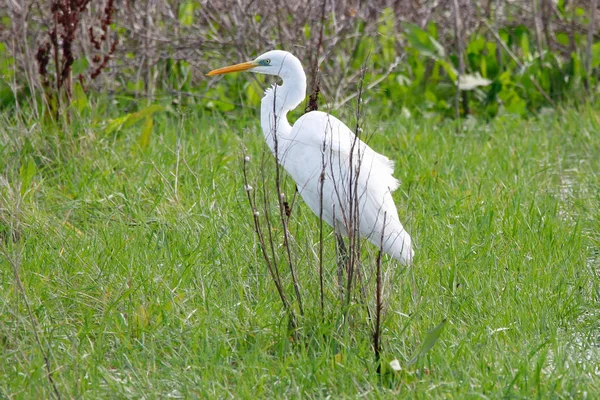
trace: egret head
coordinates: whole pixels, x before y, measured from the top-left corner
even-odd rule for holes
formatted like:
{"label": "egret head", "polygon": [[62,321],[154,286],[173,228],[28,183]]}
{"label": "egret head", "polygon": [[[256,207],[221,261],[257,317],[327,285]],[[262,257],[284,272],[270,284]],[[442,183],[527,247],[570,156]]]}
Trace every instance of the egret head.
{"label": "egret head", "polygon": [[291,71],[303,70],[300,62],[295,56],[288,52],[280,50],[273,50],[265,53],[255,59],[255,60],[217,69],[210,72],[206,75],[211,76],[241,71],[248,71],[265,74],[278,76],[285,78]]}

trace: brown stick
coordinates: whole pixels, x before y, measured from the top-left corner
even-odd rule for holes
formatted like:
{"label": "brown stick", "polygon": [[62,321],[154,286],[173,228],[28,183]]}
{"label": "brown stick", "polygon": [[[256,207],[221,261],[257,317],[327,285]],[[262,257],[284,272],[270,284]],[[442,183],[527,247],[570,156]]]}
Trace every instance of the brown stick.
{"label": "brown stick", "polygon": [[319,272],[320,294],[320,304],[322,317],[324,317],[324,294],[323,271],[323,249],[324,245],[323,240],[323,191],[325,178],[326,164],[325,158],[326,144],[326,136],[323,140],[322,155],[322,169],[320,177],[320,184],[319,199],[320,203],[319,216]]}
{"label": "brown stick", "polygon": [[541,24],[539,13],[537,7],[537,0],[531,0],[531,4],[534,21],[535,30],[536,36],[536,40],[538,52],[538,56],[541,63],[541,58],[543,49]]}
{"label": "brown stick", "polygon": [[462,35],[460,12],[460,8],[458,0],[453,0],[454,12],[454,30],[456,41],[457,53],[459,66],[458,71],[456,84],[455,107],[455,118],[459,121],[459,125],[457,125],[457,134],[460,130],[460,93],[459,84],[461,77],[465,74],[465,69],[463,57],[463,48],[461,35]]}
{"label": "brown stick", "polygon": [[[356,122],[354,139],[350,149],[349,164],[349,169],[348,196],[349,200],[348,221],[346,225],[348,234],[350,252],[347,264],[347,284],[346,301],[347,311],[349,308],[352,291],[352,286],[355,279],[355,271],[360,261],[360,213],[359,204],[360,196],[358,193],[358,187],[361,164],[361,155],[360,136],[361,128],[360,123],[362,115],[362,107],[361,107],[364,82],[366,71],[366,65],[362,66],[358,90],[357,105],[355,111]],[[355,150],[358,144],[357,160],[354,160]]]}
{"label": "brown stick", "polygon": [[595,19],[597,8],[597,0],[590,0],[590,19],[587,38],[586,61],[586,76],[585,85],[588,93],[592,94],[591,87],[592,61],[592,53],[591,55],[593,41],[593,37],[595,29]]}
{"label": "brown stick", "polygon": [[277,130],[277,111],[276,106],[277,92],[276,94],[277,86],[274,87],[273,113],[274,123],[272,132],[274,141],[275,164],[276,174],[275,185],[276,185],[279,208],[280,220],[283,229],[284,239],[284,244],[286,248],[286,253],[289,267],[292,277],[293,284],[299,308],[300,315],[304,315],[300,290],[299,282],[292,258],[290,246],[290,235],[287,222],[286,212],[282,197],[281,176],[281,166],[279,163],[279,156]]}
{"label": "brown stick", "polygon": [[295,314],[289,303],[284,291],[277,268],[272,263],[268,253],[264,235],[261,228],[258,211],[256,207],[256,203],[251,194],[251,188],[248,181],[247,170],[248,157],[244,154],[243,165],[243,176],[247,197],[253,216],[254,227],[265,262],[270,275],[274,282],[285,309],[290,317],[290,324],[294,330],[297,326],[297,322]]}
{"label": "brown stick", "polygon": [[383,224],[380,247],[378,254],[376,266],[376,301],[375,324],[373,336],[373,342],[375,357],[377,365],[377,374],[381,373],[380,355],[381,349],[381,340],[380,336],[381,330],[381,315],[383,306],[382,301],[382,289],[381,268],[383,248],[383,244],[386,221],[387,213],[384,213]]}
{"label": "brown stick", "polygon": [[324,29],[325,17],[325,12],[327,0],[322,0],[321,16],[319,38],[316,46],[315,57],[311,70],[311,83],[312,89],[307,107],[305,108],[305,112],[308,112],[318,110],[318,99],[320,91],[319,66],[318,68],[319,62],[320,50],[322,45]]}

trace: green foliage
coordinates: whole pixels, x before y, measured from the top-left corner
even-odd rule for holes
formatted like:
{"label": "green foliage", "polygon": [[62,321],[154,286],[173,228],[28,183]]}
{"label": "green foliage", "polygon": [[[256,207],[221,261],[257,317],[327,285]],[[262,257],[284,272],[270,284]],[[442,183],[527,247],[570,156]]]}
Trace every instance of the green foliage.
{"label": "green foliage", "polygon": [[194,11],[199,7],[199,3],[191,0],[187,0],[180,5],[178,17],[180,24],[185,27],[188,27],[192,25],[194,21]]}
{"label": "green foliage", "polygon": [[445,318],[442,322],[430,331],[426,335],[421,346],[414,356],[410,360],[407,365],[411,366],[421,359],[432,349],[435,344],[440,338],[445,326],[446,326],[447,321]]}
{"label": "green foliage", "polygon": [[13,105],[15,101],[14,93],[10,85],[14,78],[14,58],[7,52],[5,44],[0,42],[0,110]]}
{"label": "green foliage", "polygon": [[89,112],[90,108],[90,105],[86,94],[80,83],[77,82],[74,86],[70,106],[73,109],[80,115],[84,113]]}
{"label": "green foliage", "polygon": [[[587,100],[583,86],[586,70],[580,66],[584,42],[580,39],[576,45],[578,50],[565,59],[557,53],[545,50],[541,55],[531,49],[532,34],[523,25],[512,28],[502,28],[497,38],[490,34],[473,34],[466,43],[464,56],[467,70],[461,81],[467,80],[475,84],[466,86],[460,112],[491,118],[502,112],[524,116],[564,101],[581,102]],[[415,25],[407,23],[403,25],[405,57],[404,61],[396,70],[396,79],[387,79],[382,82],[379,93],[385,93],[388,100],[385,104],[393,111],[400,107],[423,112],[432,112],[447,117],[453,116],[458,64],[458,59],[454,50],[444,49],[435,36],[436,28],[432,22],[426,31]],[[385,63],[377,53],[372,53],[373,65]],[[594,72],[590,86],[597,87],[600,76]],[[600,63],[599,55],[593,52],[593,69]],[[381,75],[371,74],[368,79],[375,80]],[[594,51],[599,48],[594,44]],[[499,45],[497,39],[503,40]]]}
{"label": "green foliage", "polygon": [[34,161],[31,156],[27,156],[23,161],[19,170],[19,175],[21,186],[20,193],[22,197],[26,194],[30,187],[34,176],[36,172],[36,166]]}
{"label": "green foliage", "polygon": [[[501,28],[495,35],[488,31],[474,33],[464,45],[465,74],[460,77],[461,103],[461,115],[467,114],[487,118],[503,114],[527,116],[564,102],[581,103],[589,100],[583,85],[587,73],[583,65],[585,45],[585,37],[575,36],[576,43],[571,43],[572,38],[564,32],[555,32],[557,40],[577,50],[565,55],[545,48],[541,55],[534,44],[535,34],[524,25]],[[432,22],[424,29],[410,23],[397,24],[391,7],[382,11],[377,28],[377,38],[365,34],[358,38],[348,65],[343,58],[334,56],[324,61],[340,75],[348,68],[355,71],[367,66],[366,83],[378,81],[378,85],[366,95],[371,102],[379,105],[382,116],[389,116],[401,109],[406,113],[420,113],[431,116],[454,118],[459,63],[454,44],[445,48],[437,38],[438,27]],[[261,91],[256,82],[250,82],[247,76],[227,77],[210,89],[207,107],[226,112],[233,111],[235,102],[252,107],[258,106]],[[591,87],[595,89],[600,81],[600,47],[598,43],[593,45]],[[399,56],[402,60],[390,74],[389,68]],[[398,41],[397,31],[401,31],[401,51]],[[304,26],[304,34],[309,35],[310,27]],[[360,22],[357,29],[361,30]]]}
{"label": "green foliage", "polygon": [[[424,28],[410,22],[400,23],[393,8],[385,7],[371,22],[352,14],[352,32],[335,40],[336,46],[329,50],[321,70],[330,84],[322,93],[325,103],[334,104],[357,90],[359,84],[357,71],[366,68],[365,84],[379,83],[365,94],[371,103],[377,104],[383,117],[388,117],[400,111],[405,114],[420,114],[438,118],[455,118],[457,80],[460,87],[460,114],[488,118],[504,114],[527,116],[563,103],[580,104],[596,96],[600,79],[600,43],[593,43],[591,54],[591,71],[587,71],[586,35],[567,30],[568,22],[582,26],[589,24],[589,17],[582,8],[558,2],[556,11],[566,23],[556,24],[551,34],[552,48],[545,46],[539,54],[535,30],[509,19],[506,25],[496,28],[483,26],[465,39],[463,56],[466,72],[458,79],[459,64],[455,41],[449,34],[450,28],[431,22]],[[265,81],[263,77],[249,78],[248,73],[222,77],[217,84],[209,84],[207,79],[199,78],[205,72],[184,59],[165,56],[169,51],[178,52],[171,44],[165,44],[166,49],[151,67],[133,62],[140,56],[134,50],[112,56],[112,62],[126,79],[115,80],[113,90],[121,97],[135,103],[141,94],[175,98],[178,105],[200,105],[207,109],[227,113],[241,106],[256,108],[260,103]],[[52,85],[47,86],[44,95],[29,86],[31,80],[14,74],[23,66],[17,66],[5,43],[0,43],[0,109],[14,106],[16,101],[22,107],[32,103],[47,105],[52,117],[58,116],[59,100]],[[181,37],[195,30],[204,14],[198,1],[186,0],[178,3],[173,19]],[[98,94],[90,92],[74,80],[73,98],[69,98],[70,108],[78,113],[88,112],[90,99]],[[90,74],[99,61],[76,54],[72,67],[72,76],[81,78]],[[221,43],[224,27],[213,17],[207,24],[202,39],[208,43]],[[298,27],[297,36],[306,41],[309,49],[320,30],[320,25],[308,23]],[[234,61],[213,50],[203,53],[205,63],[214,66]],[[260,42],[286,44],[281,41],[275,28],[261,33]],[[325,38],[338,32],[333,15],[324,19]],[[115,37],[123,38],[131,36],[125,27],[110,25]],[[251,20],[259,25],[269,17],[257,14]],[[247,45],[245,51],[257,52],[256,48]],[[51,58],[49,66],[50,75],[54,72]],[[333,90],[339,97],[332,100]],[[145,67],[152,70],[140,73]],[[255,38],[246,38],[251,44]]]}
{"label": "green foliage", "polygon": [[153,121],[152,116],[148,115],[150,116],[146,116],[141,132],[141,133],[138,139],[138,143],[141,149],[144,150],[149,146],[151,134],[153,130]]}
{"label": "green foliage", "polygon": [[88,68],[89,64],[87,58],[83,57],[82,58],[75,60],[74,61],[72,67],[72,72],[74,76],[81,74]]}
{"label": "green foliage", "polygon": [[105,133],[110,134],[122,128],[126,128],[135,124],[139,121],[144,120],[151,117],[154,113],[164,111],[164,106],[154,104],[144,108],[136,112],[130,113],[124,115],[107,121],[105,128]]}

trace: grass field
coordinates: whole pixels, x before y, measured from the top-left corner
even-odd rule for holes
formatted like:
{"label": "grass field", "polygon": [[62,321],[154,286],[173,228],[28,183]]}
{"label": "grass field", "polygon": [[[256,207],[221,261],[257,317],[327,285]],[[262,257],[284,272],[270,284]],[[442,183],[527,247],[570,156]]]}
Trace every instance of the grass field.
{"label": "grass field", "polygon": [[[138,146],[142,123],[109,133],[90,116],[73,119],[65,129],[24,116],[19,122],[11,115],[0,116],[0,236],[3,255],[0,260],[0,398],[49,398],[54,393],[45,369],[44,354],[48,357],[54,383],[62,398],[318,398],[329,397],[502,398],[599,398],[600,386],[600,113],[592,109],[568,109],[525,121],[507,116],[489,122],[465,121],[459,135],[453,122],[419,118],[379,121],[376,108],[370,108],[365,121],[374,149],[396,160],[396,175],[403,183],[395,195],[400,217],[416,242],[416,261],[408,271],[385,259],[385,268],[399,268],[384,324],[382,376],[377,376],[368,325],[358,304],[350,312],[357,317],[342,328],[334,295],[328,297],[326,311],[320,315],[314,250],[319,240],[317,219],[303,203],[294,208],[292,229],[306,315],[299,325],[303,340],[292,341],[283,309],[257,244],[240,169],[243,146],[255,161],[264,153],[257,115],[248,112],[224,116],[189,111],[156,113],[150,145],[144,150]],[[325,228],[327,283],[331,294],[335,285],[334,239],[330,228]],[[447,323],[434,347],[410,364],[429,331],[446,319]],[[394,372],[386,365],[397,358],[403,370]],[[367,260],[377,251],[369,244],[364,245]],[[27,296],[19,291],[19,279]]]}

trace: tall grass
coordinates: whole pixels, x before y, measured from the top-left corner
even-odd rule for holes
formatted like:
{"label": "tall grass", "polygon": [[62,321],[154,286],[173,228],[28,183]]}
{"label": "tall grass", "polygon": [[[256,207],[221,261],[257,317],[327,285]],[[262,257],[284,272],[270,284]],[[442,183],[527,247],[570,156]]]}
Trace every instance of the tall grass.
{"label": "tall grass", "polygon": [[[335,397],[346,396],[483,397],[597,397],[600,393],[598,382],[599,291],[598,280],[599,228],[600,114],[594,108],[563,110],[527,121],[502,115],[489,124],[466,119],[458,135],[453,124],[400,117],[381,122],[375,109],[365,108],[364,126],[374,133],[369,145],[396,161],[396,175],[403,182],[395,197],[400,216],[417,243],[414,267],[397,274],[382,331],[382,373],[378,376],[362,305],[350,309],[352,329],[340,329],[333,307],[320,312],[318,261],[319,222],[299,199],[290,220],[305,311],[304,338],[300,343],[288,334],[287,318],[260,253],[244,189],[242,172],[243,146],[254,161],[265,151],[256,114],[216,115],[171,109],[155,114],[150,144],[143,150],[138,140],[144,125],[133,125],[107,133],[97,114],[108,105],[98,104],[88,117],[74,118],[68,129],[24,115],[3,115],[0,125],[0,232],[2,255],[0,259],[0,392],[3,398],[52,397],[46,364],[61,397]],[[336,286],[335,237],[325,226],[324,284]],[[445,319],[447,323],[438,342],[424,354],[428,333]],[[383,259],[383,268],[398,268],[391,259]],[[376,254],[377,249],[365,242],[362,250]],[[387,367],[396,358],[402,370]]]}

